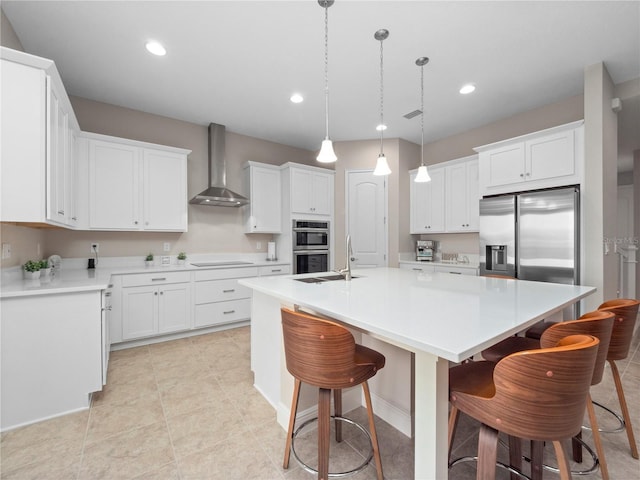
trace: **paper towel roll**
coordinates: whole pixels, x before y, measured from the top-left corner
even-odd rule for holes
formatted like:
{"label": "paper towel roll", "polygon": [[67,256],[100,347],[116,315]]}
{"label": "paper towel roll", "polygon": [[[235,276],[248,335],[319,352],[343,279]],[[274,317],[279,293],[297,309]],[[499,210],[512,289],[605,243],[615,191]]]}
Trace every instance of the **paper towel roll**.
{"label": "paper towel roll", "polygon": [[267,260],[276,260],[276,247],[275,242],[268,242],[267,253]]}

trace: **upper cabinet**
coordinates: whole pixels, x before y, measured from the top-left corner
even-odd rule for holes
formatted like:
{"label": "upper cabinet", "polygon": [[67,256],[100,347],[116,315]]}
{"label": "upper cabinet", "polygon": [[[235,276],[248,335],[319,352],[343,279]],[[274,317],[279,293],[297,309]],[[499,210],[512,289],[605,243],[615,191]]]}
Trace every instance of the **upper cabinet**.
{"label": "upper cabinet", "polygon": [[79,156],[86,156],[88,187],[88,229],[104,230],[187,231],[187,157],[190,151],[173,147],[169,147],[102,135],[82,133],[79,143]]}
{"label": "upper cabinet", "polygon": [[1,91],[2,104],[1,115],[2,128],[0,133],[1,153],[0,175],[2,191],[0,221],[27,223],[45,223],[73,228],[77,226],[76,160],[74,156],[74,139],[79,130],[79,126],[55,65],[52,61],[6,48],[0,47]]}
{"label": "upper cabinet", "polygon": [[244,169],[245,179],[245,191],[248,192],[250,203],[244,207],[244,215],[245,233],[281,233],[282,229],[281,220],[281,174],[280,167],[272,165],[253,162],[248,162]]}
{"label": "upper cabinet", "polygon": [[445,168],[438,166],[430,166],[428,170],[432,181],[423,183],[416,183],[414,180],[418,170],[410,171],[410,233],[415,234],[441,233],[445,231]]}
{"label": "upper cabinet", "polygon": [[313,217],[319,215],[327,217],[333,215],[334,180],[335,172],[331,170],[297,164],[287,163],[282,166],[283,170],[283,197],[289,206],[289,212],[293,215]]}
{"label": "upper cabinet", "polygon": [[445,175],[446,179],[445,194],[445,228],[447,232],[471,232],[478,231],[479,222],[478,169],[478,161],[477,156],[472,156],[446,167]]}
{"label": "upper cabinet", "polygon": [[575,184],[581,184],[583,177],[584,145],[584,132],[583,121],[579,121],[527,135],[475,148],[479,154],[480,196]]}

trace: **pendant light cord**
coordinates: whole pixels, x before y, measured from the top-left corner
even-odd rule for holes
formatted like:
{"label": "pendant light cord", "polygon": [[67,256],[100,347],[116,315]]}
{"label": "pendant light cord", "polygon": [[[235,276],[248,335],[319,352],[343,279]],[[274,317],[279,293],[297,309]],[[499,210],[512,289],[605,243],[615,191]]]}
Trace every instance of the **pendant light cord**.
{"label": "pendant light cord", "polygon": [[421,118],[421,166],[424,166],[424,115],[425,117],[424,110],[424,65],[421,65],[421,113],[422,111]]}
{"label": "pendant light cord", "polygon": [[328,71],[328,8],[329,4],[325,2],[325,112],[326,134],[326,139],[329,140],[329,94]]}
{"label": "pendant light cord", "polygon": [[380,41],[380,155],[383,156],[383,134],[384,130],[383,99],[383,42],[384,38],[381,38]]}

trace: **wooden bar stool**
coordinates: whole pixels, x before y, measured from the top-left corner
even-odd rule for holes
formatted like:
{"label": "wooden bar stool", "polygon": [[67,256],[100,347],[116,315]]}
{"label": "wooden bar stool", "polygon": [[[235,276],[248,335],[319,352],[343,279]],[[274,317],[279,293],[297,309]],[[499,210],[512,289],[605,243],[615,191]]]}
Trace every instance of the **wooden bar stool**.
{"label": "wooden bar stool", "polygon": [[[334,322],[305,313],[292,311],[284,308],[281,310],[284,345],[287,369],[294,378],[294,389],[283,464],[284,469],[288,469],[294,436],[293,432],[302,382],[318,388],[318,463],[317,478],[325,480],[329,477],[340,476],[358,472],[368,464],[371,457],[359,467],[349,472],[329,473],[330,417],[331,390],[334,392],[334,419],[336,419],[336,441],[342,441],[340,423],[342,411],[341,389],[362,385],[367,408],[372,452],[375,459],[378,480],[384,479],[369,389],[367,380],[375,375],[385,364],[385,357],[372,349],[356,344],[352,334],[344,327]],[[315,473],[315,470],[303,464],[306,470]]]}
{"label": "wooden bar stool", "polygon": [[[560,469],[560,480],[566,480],[571,478],[567,454],[561,441],[571,438],[580,430],[598,349],[599,339],[589,335],[572,335],[562,339],[555,347],[523,351],[512,354],[497,363],[483,361],[466,363],[450,369],[450,400],[451,404],[449,444],[451,448],[455,424],[460,410],[481,422],[478,449],[477,480],[495,480],[498,432],[503,432],[512,437],[553,442]],[[511,456],[512,462],[520,457]]]}
{"label": "wooden bar stool", "polygon": [[[600,342],[590,386],[599,384],[602,379],[613,329],[614,315],[610,312],[597,310],[583,315],[578,320],[554,323],[544,331],[540,341],[525,337],[511,337],[483,351],[482,355],[486,360],[497,362],[515,352],[532,349],[552,347],[565,336],[580,334],[591,335],[599,339]],[[587,410],[591,426],[594,431],[594,439],[597,455],[594,459],[593,465],[587,469],[575,473],[586,474],[596,470],[599,462],[603,480],[609,480],[608,470],[604,451],[598,429],[598,424],[590,394],[587,394]],[[542,445],[532,445],[532,449],[536,454],[532,454],[532,473],[534,478],[540,478],[542,465],[541,451]],[[581,459],[580,436],[574,443],[574,459]]]}
{"label": "wooden bar stool", "polygon": [[619,371],[615,361],[626,359],[629,352],[639,308],[640,301],[633,299],[616,299],[605,302],[598,307],[600,311],[612,312],[615,316],[611,339],[608,352],[607,359],[611,369],[622,414],[622,420],[619,415],[607,408],[595,402],[595,404],[616,416],[622,425],[617,431],[626,430],[632,457],[638,460],[639,456],[630,416]]}

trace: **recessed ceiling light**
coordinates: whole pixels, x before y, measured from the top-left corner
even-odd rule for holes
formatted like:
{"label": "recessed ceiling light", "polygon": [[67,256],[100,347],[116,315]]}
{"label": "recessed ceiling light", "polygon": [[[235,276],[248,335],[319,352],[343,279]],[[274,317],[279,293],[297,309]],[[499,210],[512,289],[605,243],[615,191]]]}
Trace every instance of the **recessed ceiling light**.
{"label": "recessed ceiling light", "polygon": [[472,93],[475,89],[476,88],[474,84],[466,84],[461,87],[459,91],[460,94],[467,94]]}
{"label": "recessed ceiling light", "polygon": [[387,126],[383,124],[381,124],[376,127],[377,132],[378,131],[383,131],[387,129]]}
{"label": "recessed ceiling light", "polygon": [[290,101],[293,103],[301,103],[304,99],[301,94],[295,93],[290,97]]}
{"label": "recessed ceiling light", "polygon": [[145,46],[148,51],[153,54],[158,56],[162,56],[166,55],[166,49],[159,42],[153,41],[148,41]]}

